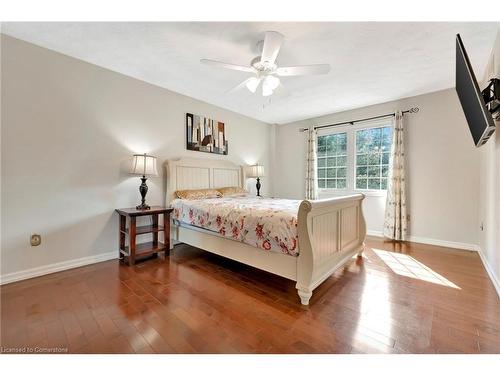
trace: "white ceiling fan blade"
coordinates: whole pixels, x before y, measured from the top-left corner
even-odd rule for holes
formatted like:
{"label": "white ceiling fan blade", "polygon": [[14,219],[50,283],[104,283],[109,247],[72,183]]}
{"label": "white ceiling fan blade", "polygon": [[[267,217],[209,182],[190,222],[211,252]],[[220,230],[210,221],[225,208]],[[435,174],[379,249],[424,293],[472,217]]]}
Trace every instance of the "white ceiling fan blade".
{"label": "white ceiling fan blade", "polygon": [[204,64],[216,67],[229,69],[246,72],[254,73],[255,69],[251,67],[242,66],[213,60],[207,59],[201,59],[200,62]]}
{"label": "white ceiling fan blade", "polygon": [[295,66],[289,67],[281,67],[276,70],[276,74],[279,76],[293,76],[308,75],[312,75],[327,74],[330,70],[330,64],[314,64],[312,65]]}
{"label": "white ceiling fan blade", "polygon": [[266,31],[261,58],[261,62],[266,62],[274,64],[280,50],[284,37],[283,35],[277,32],[273,31]]}
{"label": "white ceiling fan blade", "polygon": [[226,93],[233,93],[242,89],[246,87],[253,93],[255,92],[261,80],[259,78],[255,77],[250,77],[239,84],[233,88],[227,91]]}

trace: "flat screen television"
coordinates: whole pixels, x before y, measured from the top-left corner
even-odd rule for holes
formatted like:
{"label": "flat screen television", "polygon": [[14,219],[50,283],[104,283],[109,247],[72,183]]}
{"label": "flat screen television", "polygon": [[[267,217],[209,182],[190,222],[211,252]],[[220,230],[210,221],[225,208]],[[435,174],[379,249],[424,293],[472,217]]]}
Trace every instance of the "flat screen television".
{"label": "flat screen television", "polygon": [[492,117],[487,108],[480,90],[475,76],[463,43],[459,34],[456,35],[456,90],[468,124],[475,145],[478,147],[484,144],[495,131],[495,124]]}

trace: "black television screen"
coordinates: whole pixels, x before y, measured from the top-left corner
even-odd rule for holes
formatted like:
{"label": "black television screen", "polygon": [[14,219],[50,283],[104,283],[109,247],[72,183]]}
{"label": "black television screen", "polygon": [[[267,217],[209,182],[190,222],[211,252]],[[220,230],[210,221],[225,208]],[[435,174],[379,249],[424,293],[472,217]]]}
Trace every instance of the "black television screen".
{"label": "black television screen", "polygon": [[480,90],[468,57],[459,34],[457,34],[456,39],[456,90],[468,124],[473,139],[476,146],[483,145],[495,130],[495,125],[492,116],[487,109]]}

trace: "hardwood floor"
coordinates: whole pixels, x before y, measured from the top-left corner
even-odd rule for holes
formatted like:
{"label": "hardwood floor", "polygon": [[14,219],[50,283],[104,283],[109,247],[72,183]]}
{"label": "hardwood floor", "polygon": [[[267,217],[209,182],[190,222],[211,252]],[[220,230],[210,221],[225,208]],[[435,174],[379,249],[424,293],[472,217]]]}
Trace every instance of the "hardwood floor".
{"label": "hardwood floor", "polygon": [[410,243],[400,245],[370,237],[367,241],[369,247],[362,258],[355,259],[321,285],[314,293],[309,308],[301,306],[293,282],[186,245],[178,245],[167,260],[153,259],[128,267],[114,260],[7,285],[1,287],[1,348],[27,347],[34,351],[38,348],[61,348],[73,353],[383,353],[500,353],[500,301],[476,253]]}

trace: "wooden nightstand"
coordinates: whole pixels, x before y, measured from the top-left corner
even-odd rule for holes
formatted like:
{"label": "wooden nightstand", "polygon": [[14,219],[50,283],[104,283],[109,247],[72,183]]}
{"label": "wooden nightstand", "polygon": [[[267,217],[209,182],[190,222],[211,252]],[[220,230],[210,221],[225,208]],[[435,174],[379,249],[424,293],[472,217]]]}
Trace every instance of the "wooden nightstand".
{"label": "wooden nightstand", "polygon": [[[154,206],[147,210],[138,210],[135,208],[130,208],[116,209],[119,215],[119,256],[120,260],[127,260],[129,265],[134,265],[137,258],[151,255],[163,251],[166,257],[170,248],[170,215],[173,209],[159,206]],[[153,224],[136,227],[136,218],[141,216],[151,216]],[[152,234],[152,241],[138,244],[136,242],[136,236],[144,234]],[[164,231],[164,243],[158,241],[158,234],[160,231]],[[158,218],[160,214],[163,214],[163,225],[160,227]],[[126,225],[127,217],[129,218],[129,226]],[[128,235],[128,247],[125,241]]]}

